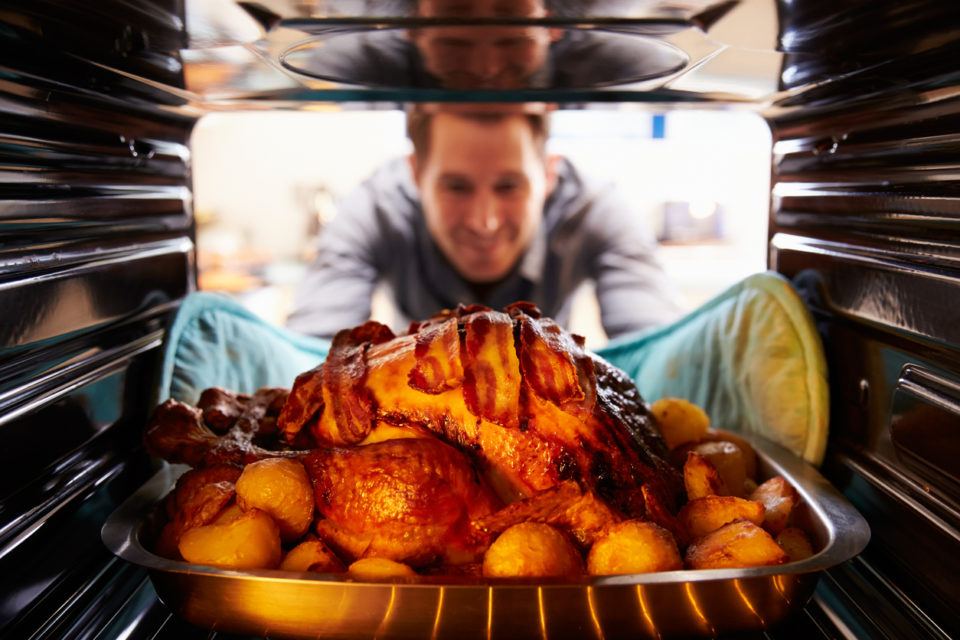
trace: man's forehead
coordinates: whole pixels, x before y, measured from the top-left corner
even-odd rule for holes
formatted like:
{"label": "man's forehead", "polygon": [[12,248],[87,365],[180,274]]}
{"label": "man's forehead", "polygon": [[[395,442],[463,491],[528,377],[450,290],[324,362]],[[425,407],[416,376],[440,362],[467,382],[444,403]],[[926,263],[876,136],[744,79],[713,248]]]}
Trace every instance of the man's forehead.
{"label": "man's forehead", "polygon": [[543,150],[529,115],[519,110],[481,110],[477,112],[448,112],[440,110],[430,118],[428,143],[424,156],[428,162],[442,156],[441,166],[471,162],[470,157],[472,153],[482,153],[489,158],[496,158],[498,164],[502,162],[521,164],[532,155],[541,156]]}
{"label": "man's forehead", "polygon": [[447,114],[433,120],[428,152],[424,155],[424,163],[431,165],[437,176],[446,174],[452,177],[484,174],[489,178],[508,173],[523,174],[529,161],[539,157],[531,126],[523,116],[515,114],[493,120],[464,118]]}
{"label": "man's forehead", "polygon": [[436,140],[449,139],[453,130],[470,135],[469,129],[489,128],[493,127],[522,129],[532,137],[532,125],[524,113],[516,111],[499,111],[495,110],[487,111],[440,111],[433,115],[431,137]]}
{"label": "man's forehead", "polygon": [[545,12],[543,0],[420,0],[418,6],[420,15],[434,17],[541,17]]}

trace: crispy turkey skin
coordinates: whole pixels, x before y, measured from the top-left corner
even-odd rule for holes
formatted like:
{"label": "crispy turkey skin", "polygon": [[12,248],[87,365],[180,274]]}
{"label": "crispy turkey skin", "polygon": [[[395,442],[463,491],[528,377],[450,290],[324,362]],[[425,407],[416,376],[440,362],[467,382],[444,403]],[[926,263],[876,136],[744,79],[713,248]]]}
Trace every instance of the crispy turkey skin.
{"label": "crispy turkey skin", "polygon": [[478,305],[446,311],[411,327],[407,335],[393,336],[385,326],[370,322],[337,335],[325,364],[298,377],[277,422],[282,433],[289,443],[304,442],[304,429],[312,434],[312,446],[329,447],[361,444],[383,425],[428,431],[469,453],[500,498],[506,503],[525,498],[570,479],[594,491],[627,517],[645,514],[642,486],[646,485],[672,508],[682,493],[682,479],[668,460],[669,454],[646,404],[627,375],[585,350],[581,339],[568,333],[527,303],[516,303],[500,313]]}

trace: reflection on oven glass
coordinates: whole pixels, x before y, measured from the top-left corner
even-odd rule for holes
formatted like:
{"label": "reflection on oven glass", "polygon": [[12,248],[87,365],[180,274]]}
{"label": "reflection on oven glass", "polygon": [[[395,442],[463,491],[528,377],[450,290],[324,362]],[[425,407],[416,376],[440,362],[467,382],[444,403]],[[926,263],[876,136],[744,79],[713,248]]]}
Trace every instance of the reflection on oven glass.
{"label": "reflection on oven glass", "polygon": [[633,92],[630,100],[687,101],[757,99],[777,91],[783,55],[777,50],[776,10],[772,0],[760,0],[741,10],[739,3],[708,0],[666,1],[580,2],[548,0],[407,0],[395,2],[355,2],[268,0],[258,3],[235,3],[230,0],[190,0],[187,4],[187,46],[178,52],[184,66],[186,98],[197,105],[245,103],[263,109],[265,100],[289,108],[311,108],[321,92],[333,100],[402,94],[401,100],[428,100],[422,93],[447,90],[553,92],[578,101],[616,89]]}
{"label": "reflection on oven glass", "polygon": [[340,32],[317,37],[290,50],[282,58],[285,68],[316,78],[349,84],[388,87],[467,89],[548,89],[590,88],[630,83],[665,76],[683,69],[689,60],[683,51],[664,41],[639,35],[537,26],[474,25],[423,27],[398,30]]}

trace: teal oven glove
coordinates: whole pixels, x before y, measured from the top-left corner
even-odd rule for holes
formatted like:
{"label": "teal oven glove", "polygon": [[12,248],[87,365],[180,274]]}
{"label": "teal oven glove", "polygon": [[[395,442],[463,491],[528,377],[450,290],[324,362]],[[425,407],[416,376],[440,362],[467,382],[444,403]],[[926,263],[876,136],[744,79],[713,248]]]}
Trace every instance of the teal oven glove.
{"label": "teal oven glove", "polygon": [[262,387],[291,387],[298,374],[313,368],[325,360],[330,345],[329,341],[299,334],[270,324],[226,296],[211,293],[199,292],[188,295],[181,305],[168,332],[162,368],[158,403],[170,397],[195,405],[203,389],[216,386],[242,393],[251,393]]}
{"label": "teal oven glove", "polygon": [[664,397],[682,397],[704,408],[713,426],[733,431],[760,434],[781,444],[813,464],[821,464],[826,447],[829,407],[826,364],[822,344],[811,316],[789,281],[774,272],[754,274],[733,286],[671,325],[613,340],[597,353],[632,376],[645,400],[651,402]]}

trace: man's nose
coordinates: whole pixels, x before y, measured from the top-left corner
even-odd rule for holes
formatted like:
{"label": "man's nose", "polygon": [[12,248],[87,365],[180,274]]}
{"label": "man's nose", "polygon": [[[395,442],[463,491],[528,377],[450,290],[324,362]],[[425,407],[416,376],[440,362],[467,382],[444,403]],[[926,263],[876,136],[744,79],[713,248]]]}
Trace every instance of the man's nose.
{"label": "man's nose", "polygon": [[471,51],[470,62],[470,72],[479,78],[486,79],[490,79],[495,77],[499,74],[502,67],[502,54],[495,45],[487,44],[480,44],[473,47]]}
{"label": "man's nose", "polygon": [[466,226],[472,231],[479,234],[492,234],[496,232],[501,225],[501,218],[499,208],[497,205],[496,198],[491,194],[482,193],[476,196],[470,208],[465,221]]}

